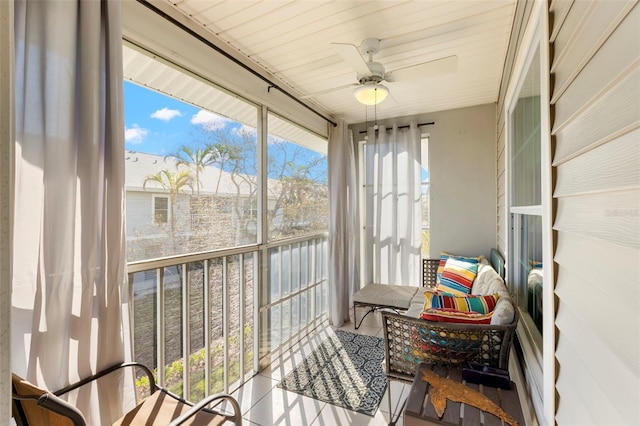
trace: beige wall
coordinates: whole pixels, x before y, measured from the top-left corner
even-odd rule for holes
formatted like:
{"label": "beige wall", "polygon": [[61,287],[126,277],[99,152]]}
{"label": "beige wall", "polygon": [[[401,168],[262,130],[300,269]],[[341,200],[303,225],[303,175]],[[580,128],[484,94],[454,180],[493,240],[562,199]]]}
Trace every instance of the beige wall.
{"label": "beige wall", "polygon": [[[495,246],[496,224],[496,187],[495,170],[496,134],[495,130],[496,110],[494,103],[466,108],[422,114],[390,120],[382,120],[380,124],[391,125],[395,122],[399,125],[407,125],[412,119],[419,123],[433,122],[436,124],[422,127],[422,132],[429,134],[429,160],[431,204],[430,231],[430,257],[437,257],[441,251],[472,255],[483,254],[488,257],[491,248]],[[349,126],[354,132],[356,142],[362,138],[357,137],[365,127],[364,123]]]}

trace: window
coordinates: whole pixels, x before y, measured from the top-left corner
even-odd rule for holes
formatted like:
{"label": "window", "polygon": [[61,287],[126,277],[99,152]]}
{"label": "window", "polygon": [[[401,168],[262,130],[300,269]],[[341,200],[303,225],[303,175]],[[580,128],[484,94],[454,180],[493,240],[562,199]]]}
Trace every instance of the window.
{"label": "window", "polygon": [[421,163],[422,167],[421,172],[421,192],[422,224],[422,245],[421,250],[423,259],[429,258],[430,226],[430,180],[428,158],[428,147],[429,139],[427,136],[423,136],[421,140]]}
{"label": "window", "polygon": [[515,106],[511,112],[511,140],[509,164],[510,168],[510,210],[511,270],[510,283],[516,296],[517,303],[525,321],[530,324],[534,339],[541,344],[542,324],[542,235],[541,127],[540,81],[540,56],[538,47],[534,54],[519,92]]}
{"label": "window", "polygon": [[267,187],[268,207],[268,240],[272,241],[325,231],[328,229],[328,179],[327,140],[316,135],[270,112],[268,118],[269,134],[267,144],[267,173],[268,183]]}
{"label": "window", "polygon": [[[361,261],[364,266],[361,270],[361,282],[411,282],[421,276],[421,258],[429,258],[430,222],[430,181],[428,169],[428,134],[420,136],[420,155],[408,149],[403,137],[385,139],[377,138],[375,142],[369,134],[359,144],[359,174],[362,180],[359,197],[362,229],[360,240]],[[408,253],[411,260],[390,261],[393,257],[400,258],[399,253]],[[399,126],[400,131],[407,131],[408,126]]]}
{"label": "window", "polygon": [[[134,357],[157,370],[157,380],[179,395],[198,401],[207,393],[230,392],[269,360],[269,355],[308,328],[315,328],[328,310],[327,236],[328,219],[327,138],[309,131],[213,83],[206,75],[193,73],[193,64],[172,62],[125,41],[123,49],[125,112],[125,173],[127,256],[133,305]],[[144,382],[137,383],[139,392],[145,389]],[[257,131],[268,127],[267,133]]]}
{"label": "window", "polygon": [[[257,206],[258,181],[257,168],[257,132],[259,112],[258,107],[210,83],[125,45],[123,49],[125,64],[138,63],[145,71],[125,69],[125,76],[132,80],[124,82],[125,126],[125,170],[128,262],[248,245],[257,243],[256,218],[246,206]],[[148,207],[150,200],[153,206],[150,218]]]}
{"label": "window", "polygon": [[520,315],[517,331],[518,344],[516,353],[526,379],[525,385],[538,419],[553,418],[553,408],[555,404],[555,353],[553,287],[552,177],[551,173],[549,44],[546,36],[549,32],[548,11],[545,3],[539,3],[533,9],[515,59],[512,77],[506,92],[505,125],[506,130],[505,151],[505,193],[507,246],[505,251],[507,263],[507,283]]}
{"label": "window", "polygon": [[162,196],[153,196],[153,216],[155,224],[164,224],[168,223],[169,217],[169,198]]}

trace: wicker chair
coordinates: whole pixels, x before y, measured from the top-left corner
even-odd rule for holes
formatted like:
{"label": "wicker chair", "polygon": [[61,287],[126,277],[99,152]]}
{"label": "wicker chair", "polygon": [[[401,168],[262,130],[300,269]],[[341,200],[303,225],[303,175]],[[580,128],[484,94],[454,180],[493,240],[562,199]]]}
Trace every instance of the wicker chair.
{"label": "wicker chair", "polygon": [[[510,351],[519,317],[517,309],[514,309],[515,313],[513,321],[507,325],[475,324],[462,324],[430,321],[389,312],[382,311],[385,351],[385,368],[388,384],[390,380],[397,380],[407,383],[413,382],[418,364],[423,362],[450,367],[460,368],[464,362],[472,362],[507,369]],[[435,284],[437,265],[433,262],[423,264],[423,283],[428,286]],[[397,419],[392,417],[389,424],[393,425]]]}
{"label": "wicker chair", "polygon": [[[221,425],[228,421],[238,425],[242,424],[241,410],[237,402],[232,396],[225,394],[210,395],[195,405],[156,385],[153,375],[149,369],[141,364],[133,362],[114,365],[89,377],[55,392],[50,392],[37,387],[14,374],[12,379],[13,391],[13,415],[18,425],[62,425],[85,426],[86,421],[83,415],[77,408],[60,397],[71,391],[124,367],[134,367],[142,369],[149,379],[151,395],[113,425],[178,425],[182,424],[199,425]],[[233,414],[226,414],[206,407],[219,404],[226,401],[233,410]]]}
{"label": "wicker chair", "polygon": [[386,372],[388,378],[412,382],[418,364],[422,362],[451,367],[459,367],[465,362],[474,362],[504,369],[508,367],[509,355],[515,332],[518,317],[517,312],[514,321],[508,325],[499,325],[481,324],[475,325],[428,321],[387,312],[382,313],[384,331]]}

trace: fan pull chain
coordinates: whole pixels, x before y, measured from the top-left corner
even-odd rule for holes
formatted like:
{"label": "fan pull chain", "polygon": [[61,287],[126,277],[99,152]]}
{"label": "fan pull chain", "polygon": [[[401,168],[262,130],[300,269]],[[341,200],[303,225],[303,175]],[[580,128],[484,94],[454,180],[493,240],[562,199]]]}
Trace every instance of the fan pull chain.
{"label": "fan pull chain", "polygon": [[374,131],[378,129],[377,120],[377,88],[375,88],[374,91]]}
{"label": "fan pull chain", "polygon": [[[368,107],[369,106],[365,105],[365,129],[368,129]],[[369,140],[368,139],[368,135],[369,134],[365,135],[365,141]]]}

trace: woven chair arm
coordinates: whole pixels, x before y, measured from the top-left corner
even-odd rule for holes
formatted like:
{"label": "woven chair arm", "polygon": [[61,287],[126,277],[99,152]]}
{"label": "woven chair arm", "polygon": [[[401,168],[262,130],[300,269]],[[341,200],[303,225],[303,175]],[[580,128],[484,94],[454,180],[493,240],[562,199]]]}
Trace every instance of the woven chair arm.
{"label": "woven chair arm", "polygon": [[423,287],[436,287],[437,270],[441,259],[422,259],[423,273],[423,284],[422,282]]}

